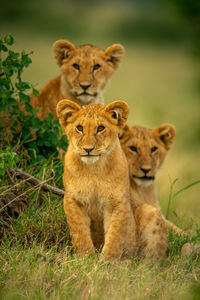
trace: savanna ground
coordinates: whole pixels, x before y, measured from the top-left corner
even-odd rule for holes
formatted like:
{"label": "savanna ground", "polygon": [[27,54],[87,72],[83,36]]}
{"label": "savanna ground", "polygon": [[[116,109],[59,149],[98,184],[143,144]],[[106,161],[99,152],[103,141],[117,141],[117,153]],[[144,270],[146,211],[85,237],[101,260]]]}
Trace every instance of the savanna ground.
{"label": "savanna ground", "polygon": [[[182,228],[188,233],[188,238],[168,233],[169,246],[167,258],[160,261],[138,261],[136,257],[129,261],[119,261],[106,264],[99,260],[98,255],[82,258],[74,256],[71,247],[69,235],[62,205],[62,197],[35,188],[29,190],[32,186],[16,178],[9,173],[1,179],[0,196],[7,191],[19,195],[25,193],[21,198],[13,202],[13,209],[1,211],[0,280],[0,299],[119,299],[200,299],[200,258],[199,253],[194,253],[188,256],[180,256],[180,248],[188,240],[198,244],[200,240],[200,221],[199,217],[200,205],[199,201],[200,185],[196,185],[181,192],[177,197],[173,198],[174,193],[200,179],[199,171],[200,161],[200,131],[199,112],[198,67],[197,62],[182,45],[176,43],[167,45],[147,43],[142,41],[135,43],[121,39],[126,49],[126,54],[120,67],[114,75],[105,92],[106,103],[120,99],[126,101],[130,107],[130,115],[128,121],[130,125],[138,124],[152,128],[162,123],[169,122],[175,125],[177,133],[174,145],[170,151],[157,179],[158,187],[158,193],[163,213],[166,213],[170,197],[169,219]],[[52,54],[52,45],[55,40],[62,38],[70,39],[76,44],[89,42],[103,48],[115,42],[121,42],[120,38],[104,39],[101,34],[109,24],[108,19],[114,20],[120,16],[118,11],[110,9],[105,16],[103,29],[95,25],[94,32],[88,32],[89,39],[84,35],[80,37],[63,34],[46,35],[43,39],[37,33],[30,35],[20,29],[9,24],[3,26],[3,33],[11,32],[16,40],[15,46],[17,50],[33,50],[32,63],[23,76],[39,89],[49,80],[57,75],[59,71]],[[27,163],[26,153],[21,153],[20,145],[16,145],[12,150],[17,152],[20,157],[18,167],[44,181],[51,176],[51,169],[58,170],[59,176],[48,182],[53,185],[63,189],[59,162],[49,159],[40,165]],[[1,149],[5,148],[10,141],[2,130],[1,135]],[[90,14],[90,22],[100,21],[99,13]],[[177,183],[172,184],[177,177]],[[60,13],[58,6],[56,13]]]}

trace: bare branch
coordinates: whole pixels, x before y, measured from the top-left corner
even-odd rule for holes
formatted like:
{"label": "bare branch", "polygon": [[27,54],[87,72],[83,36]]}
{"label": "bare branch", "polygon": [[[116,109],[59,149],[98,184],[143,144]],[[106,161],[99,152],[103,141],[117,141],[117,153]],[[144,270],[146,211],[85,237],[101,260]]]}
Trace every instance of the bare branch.
{"label": "bare branch", "polygon": [[[20,198],[24,195],[33,190],[34,189],[40,188],[42,185],[47,184],[45,183],[53,179],[55,175],[55,174],[54,172],[53,176],[44,181],[43,182],[39,180],[39,183],[30,188],[23,193],[15,197],[10,201],[7,203],[1,208],[0,207],[0,212],[4,210],[6,207],[11,205],[11,203],[12,203]],[[28,175],[32,176],[29,174],[28,174]],[[20,169],[19,171],[21,171]]]}
{"label": "bare branch", "polygon": [[11,168],[10,171],[11,173],[16,175],[19,179],[20,178],[26,179],[26,182],[28,182],[36,186],[40,185],[42,189],[44,189],[46,191],[50,191],[55,194],[62,196],[64,196],[65,191],[58,188],[52,186],[48,184],[44,183],[35,177],[19,169]]}

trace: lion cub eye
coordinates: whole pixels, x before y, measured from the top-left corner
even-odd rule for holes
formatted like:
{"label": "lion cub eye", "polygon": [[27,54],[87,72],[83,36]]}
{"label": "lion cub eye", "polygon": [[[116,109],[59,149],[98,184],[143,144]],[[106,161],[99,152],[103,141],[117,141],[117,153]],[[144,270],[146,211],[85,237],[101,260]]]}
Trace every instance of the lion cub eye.
{"label": "lion cub eye", "polygon": [[159,148],[155,146],[151,148],[151,153],[153,153]]}
{"label": "lion cub eye", "polygon": [[100,68],[101,66],[99,64],[95,64],[93,67],[93,71],[94,71]]}
{"label": "lion cub eye", "polygon": [[75,69],[80,70],[80,66],[79,65],[75,63],[75,64],[72,65]]}
{"label": "lion cub eye", "polygon": [[97,127],[97,133],[100,132],[101,132],[106,128],[102,125],[101,125]]}
{"label": "lion cub eye", "polygon": [[130,146],[130,148],[132,151],[137,153],[138,151],[136,147],[134,146]]}
{"label": "lion cub eye", "polygon": [[83,126],[82,125],[78,125],[77,127],[76,125],[77,130],[81,132],[83,132]]}

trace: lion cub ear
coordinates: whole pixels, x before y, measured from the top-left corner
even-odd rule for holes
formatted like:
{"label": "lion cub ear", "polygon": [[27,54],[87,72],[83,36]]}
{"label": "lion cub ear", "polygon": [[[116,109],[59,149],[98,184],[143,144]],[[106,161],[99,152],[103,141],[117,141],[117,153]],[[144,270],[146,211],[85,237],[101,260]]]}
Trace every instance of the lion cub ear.
{"label": "lion cub ear", "polygon": [[125,125],[125,127],[123,128],[121,128],[119,135],[120,143],[122,144],[126,143],[127,139],[128,141],[132,134],[131,129],[132,128],[128,125]]}
{"label": "lion cub ear", "polygon": [[56,108],[57,115],[59,119],[60,124],[65,128],[69,122],[70,117],[72,117],[74,113],[78,112],[80,110],[80,106],[74,102],[69,100],[64,100],[66,99],[59,101]]}
{"label": "lion cub ear", "polygon": [[117,101],[115,101],[109,104],[105,107],[105,111],[107,111],[111,116],[111,118],[116,120],[117,122],[117,126],[120,126],[118,127],[123,128],[125,125],[127,118],[128,118],[129,110],[128,104],[126,102],[119,100]]}
{"label": "lion cub ear", "polygon": [[119,64],[123,57],[124,53],[124,47],[120,44],[114,44],[110,46],[104,51],[106,52],[104,52],[107,57],[108,55],[108,61],[112,62],[115,68],[117,68]]}
{"label": "lion cub ear", "polygon": [[173,125],[166,123],[167,124],[163,124],[154,129],[154,131],[153,131],[158,141],[162,143],[167,150],[169,150],[173,141],[175,137],[175,127]]}
{"label": "lion cub ear", "polygon": [[58,65],[61,66],[63,62],[63,59],[65,59],[69,56],[69,52],[75,49],[75,45],[74,45],[70,42],[66,40],[59,40],[54,43],[53,48],[54,55],[56,59]]}

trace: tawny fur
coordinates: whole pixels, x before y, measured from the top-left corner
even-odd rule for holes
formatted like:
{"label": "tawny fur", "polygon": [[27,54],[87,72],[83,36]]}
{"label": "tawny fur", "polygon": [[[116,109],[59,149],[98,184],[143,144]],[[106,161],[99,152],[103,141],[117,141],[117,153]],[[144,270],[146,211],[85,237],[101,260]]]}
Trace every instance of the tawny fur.
{"label": "tawny fur", "polygon": [[[153,206],[160,210],[160,206],[158,200],[156,190],[156,185],[154,181],[155,178],[175,137],[175,129],[173,125],[169,124],[163,124],[152,130],[138,126],[131,127],[127,125],[126,126],[121,133],[120,141],[128,162],[132,196],[134,200],[134,206],[136,208],[143,204],[148,204]],[[176,234],[182,232],[182,230],[168,220],[162,215],[163,220],[166,228],[173,230]]]}
{"label": "tawny fur", "polygon": [[102,93],[110,78],[118,66],[124,54],[124,49],[122,45],[118,44],[114,44],[104,50],[91,45],[85,45],[76,47],[70,42],[66,40],[57,40],[53,46],[54,55],[59,66],[60,67],[61,75],[53,79],[49,82],[41,89],[38,97],[31,94],[31,103],[33,107],[39,109],[38,116],[40,119],[44,119],[49,113],[53,114],[54,118],[57,118],[56,111],[56,105],[60,100],[65,98],[73,101],[80,105],[85,105],[91,103],[95,103],[104,104]]}
{"label": "tawny fur", "polygon": [[167,242],[166,232],[165,227],[164,221],[160,212],[157,208],[151,205],[147,204],[142,204],[135,209],[134,212],[137,229],[137,238],[138,256],[141,257],[161,258],[166,256]]}
{"label": "tawny fur", "polygon": [[122,101],[116,101],[106,106],[95,104],[90,104],[82,107],[71,101],[67,100],[61,100],[57,106],[57,113],[61,124],[65,130],[69,140],[69,146],[65,156],[63,181],[65,186],[64,207],[73,245],[75,252],[81,254],[92,253],[102,245],[103,247],[101,255],[107,260],[133,256],[136,239],[136,229],[130,199],[130,187],[127,160],[121,148],[120,143],[118,138],[119,132],[124,125],[128,116],[128,107],[126,103]]}

